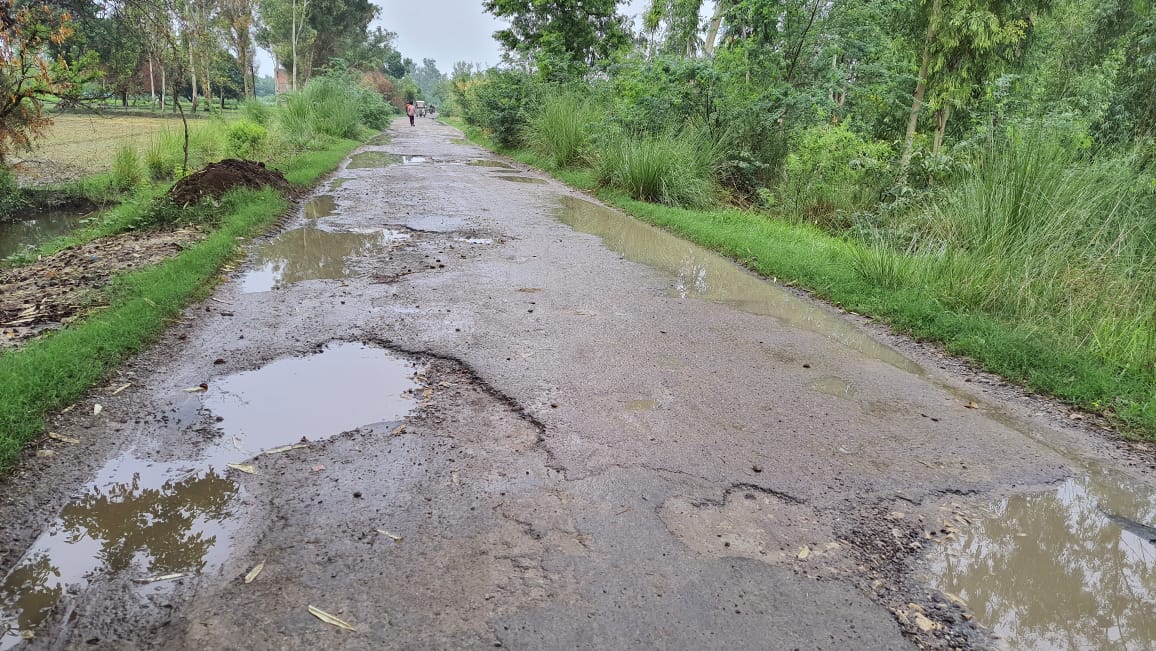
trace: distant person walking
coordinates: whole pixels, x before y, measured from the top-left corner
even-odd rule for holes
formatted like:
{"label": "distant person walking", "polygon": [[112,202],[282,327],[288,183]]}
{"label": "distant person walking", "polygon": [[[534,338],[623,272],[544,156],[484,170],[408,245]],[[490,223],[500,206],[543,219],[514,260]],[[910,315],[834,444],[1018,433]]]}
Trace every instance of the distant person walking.
{"label": "distant person walking", "polygon": [[414,106],[411,102],[407,102],[406,107],[406,113],[409,119],[410,127],[415,126],[414,117],[415,119],[415,110]]}

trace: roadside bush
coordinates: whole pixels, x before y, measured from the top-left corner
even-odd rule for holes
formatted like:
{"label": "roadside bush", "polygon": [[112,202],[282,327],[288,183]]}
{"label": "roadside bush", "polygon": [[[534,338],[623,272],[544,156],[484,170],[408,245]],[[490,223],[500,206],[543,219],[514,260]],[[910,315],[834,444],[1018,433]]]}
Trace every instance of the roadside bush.
{"label": "roadside bush", "polygon": [[577,162],[584,153],[589,143],[591,126],[597,117],[596,109],[586,96],[574,91],[546,95],[541,107],[528,121],[525,139],[533,149],[550,159],[555,167],[563,167]]}
{"label": "roadside bush", "polygon": [[227,135],[229,143],[229,150],[232,155],[241,158],[254,158],[265,144],[268,136],[267,130],[259,124],[244,120],[240,120],[228,126]]}
{"label": "roadside bush", "polygon": [[455,84],[455,91],[458,95],[466,121],[485,130],[500,147],[512,148],[521,145],[528,118],[538,110],[536,83],[529,75],[515,71],[491,69],[479,77],[465,82]]}
{"label": "roadside bush", "polygon": [[783,182],[779,185],[780,205],[786,216],[798,221],[808,221],[829,229],[847,225],[842,223],[851,211],[874,206],[888,180],[889,162],[892,152],[888,143],[864,140],[850,128],[850,120],[837,125],[819,125],[802,131],[786,159]]}
{"label": "roadside bush", "polygon": [[272,120],[274,108],[265,102],[258,99],[248,99],[240,104],[240,112],[243,117],[250,122],[263,126],[268,126]]}
{"label": "roadside bush", "polygon": [[709,205],[715,198],[714,170],[717,165],[718,149],[700,129],[689,127],[680,132],[671,132],[661,135],[635,135],[625,134],[611,138],[600,145],[598,150],[596,175],[599,183],[626,192],[636,199],[677,206],[698,207]]}
{"label": "roadside bush", "polygon": [[360,98],[357,103],[359,122],[367,127],[377,130],[386,128],[390,120],[395,113],[392,106],[387,103],[383,95],[371,88],[358,85],[357,90]]}
{"label": "roadside bush", "polygon": [[110,183],[115,190],[123,192],[130,190],[140,184],[142,180],[141,166],[138,154],[134,147],[127,145],[123,145],[117,150],[110,175]]}

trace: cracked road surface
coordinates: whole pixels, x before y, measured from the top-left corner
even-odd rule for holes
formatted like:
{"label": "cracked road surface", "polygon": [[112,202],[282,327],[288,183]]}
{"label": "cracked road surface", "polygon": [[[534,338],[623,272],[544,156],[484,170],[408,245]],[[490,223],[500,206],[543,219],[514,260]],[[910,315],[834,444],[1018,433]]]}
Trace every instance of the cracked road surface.
{"label": "cracked road surface", "polygon": [[[982,647],[992,642],[967,611],[915,575],[925,553],[956,534],[943,520],[1011,491],[1044,490],[1087,467],[1124,467],[1131,457],[1104,440],[1062,424],[1032,400],[943,356],[746,273],[732,264],[601,206],[566,187],[467,144],[449,127],[422,119],[415,129],[398,120],[273,234],[256,244],[211,299],[190,308],[161,344],[131,363],[74,410],[57,417],[53,456],[30,456],[3,488],[0,609],[12,631],[0,639],[3,648],[325,649],[632,649],[885,649]],[[340,618],[350,631],[312,616],[308,605]],[[1149,478],[1138,472],[1128,480],[1150,491]]]}

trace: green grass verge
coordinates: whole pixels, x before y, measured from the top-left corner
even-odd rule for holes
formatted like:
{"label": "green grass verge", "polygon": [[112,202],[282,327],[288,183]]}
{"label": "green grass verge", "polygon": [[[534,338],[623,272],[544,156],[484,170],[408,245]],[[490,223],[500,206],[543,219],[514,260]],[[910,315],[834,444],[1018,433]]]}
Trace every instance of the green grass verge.
{"label": "green grass verge", "polygon": [[1034,391],[1049,394],[1088,411],[1107,415],[1120,427],[1123,437],[1156,440],[1156,386],[1142,370],[1122,370],[1082,353],[1069,343],[1043,335],[1029,324],[1009,322],[990,315],[948,308],[936,293],[914,281],[901,278],[889,286],[867,283],[855,268],[874,255],[868,246],[834,237],[812,226],[787,223],[759,213],[732,209],[688,210],[634,200],[622,194],[597,189],[594,173],[586,169],[558,169],[530,150],[499,150],[478,129],[445,120],[465,133],[472,142],[550,172],[573,187],[595,192],[600,199],[640,219],[730,257],[762,275],[802,287],[846,309],[887,322],[898,332],[943,344],[948,351]]}
{"label": "green grass verge", "polygon": [[[112,368],[156,340],[183,307],[210,294],[221,267],[234,256],[240,243],[266,230],[288,207],[288,201],[270,189],[258,192],[248,190],[231,192],[223,201],[224,217],[220,226],[204,240],[163,263],[117,277],[108,288],[109,306],[77,323],[17,350],[0,354],[0,469],[14,461],[25,443],[43,433],[47,415],[77,400]],[[311,184],[334,167],[360,143],[353,140],[340,140],[319,151],[307,152],[287,161],[283,166],[287,178],[299,185]],[[92,227],[93,231],[75,236],[74,241],[84,241],[105,232],[118,232],[117,220],[131,220],[134,212],[143,209],[148,197],[144,196],[118,209],[112,218]],[[62,240],[52,246],[67,244]]]}

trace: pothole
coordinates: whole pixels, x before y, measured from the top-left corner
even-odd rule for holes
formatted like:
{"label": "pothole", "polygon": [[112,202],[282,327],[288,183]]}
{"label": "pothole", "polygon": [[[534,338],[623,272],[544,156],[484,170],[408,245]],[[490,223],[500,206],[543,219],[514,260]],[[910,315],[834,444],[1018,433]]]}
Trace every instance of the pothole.
{"label": "pothole", "polygon": [[547,184],[545,180],[539,178],[513,175],[507,175],[499,174],[492,177],[495,178],[513,182],[528,184]]}
{"label": "pothole", "polygon": [[929,584],[961,599],[974,614],[975,621],[997,634],[1008,649],[1057,649],[1156,648],[1156,500],[1156,492],[1105,468],[1066,481],[1050,492],[1011,495],[970,516],[973,526],[959,530],[957,539],[931,550]]}
{"label": "pothole", "polygon": [[440,215],[406,215],[391,218],[397,223],[415,231],[421,231],[433,233],[449,233],[459,231],[466,227],[468,221],[464,218]]}
{"label": "pothole", "polygon": [[311,219],[317,219],[330,216],[336,211],[336,201],[333,195],[324,194],[313,197],[304,203],[303,208],[303,213],[306,218]]}
{"label": "pothole", "polygon": [[854,386],[841,378],[833,376],[824,376],[810,383],[811,388],[821,393],[841,398],[851,398],[856,392]]}
{"label": "pothole", "polygon": [[213,380],[204,396],[203,405],[222,421],[218,425],[225,432],[226,443],[252,453],[297,442],[303,438],[314,441],[367,425],[400,420],[416,406],[413,392],[419,386],[413,378],[416,366],[411,362],[394,356],[382,349],[358,343],[339,342],[328,345],[318,354],[275,361],[257,370],[243,372]]}
{"label": "pothole", "polygon": [[477,159],[469,162],[467,165],[483,167],[507,169],[515,169],[514,167],[504,162],[495,160],[485,159]]}
{"label": "pothole", "polygon": [[338,279],[353,276],[358,258],[384,253],[395,242],[409,239],[409,235],[390,230],[367,232],[334,232],[310,226],[285,232],[275,239],[258,247],[254,254],[254,268],[242,275],[241,288],[244,293],[264,292],[307,280]]}
{"label": "pothole", "polygon": [[0,629],[8,628],[8,633],[0,633],[0,649],[9,649],[23,641],[22,632],[37,630],[63,596],[85,588],[94,575],[128,572],[143,592],[162,590],[166,582],[185,576],[202,573],[223,563],[229,552],[231,501],[239,493],[238,485],[215,469],[193,470],[189,464],[155,463],[137,458],[130,453],[106,464],[83,493],[69,502],[50,526],[34,542],[0,585]]}
{"label": "pothole", "polygon": [[770,316],[790,326],[817,333],[862,354],[915,374],[925,374],[920,366],[894,349],[881,343],[831,312],[801,299],[781,288],[741,269],[728,259],[628,216],[597,204],[572,197],[562,197],[562,204],[555,216],[575,230],[599,236],[608,247],[634,261],[659,269],[673,276],[670,295],[681,298],[697,297],[752,314]]}
{"label": "pothole", "polygon": [[380,168],[400,163],[403,157],[396,155],[378,151],[365,151],[352,155],[345,169],[357,169]]}

